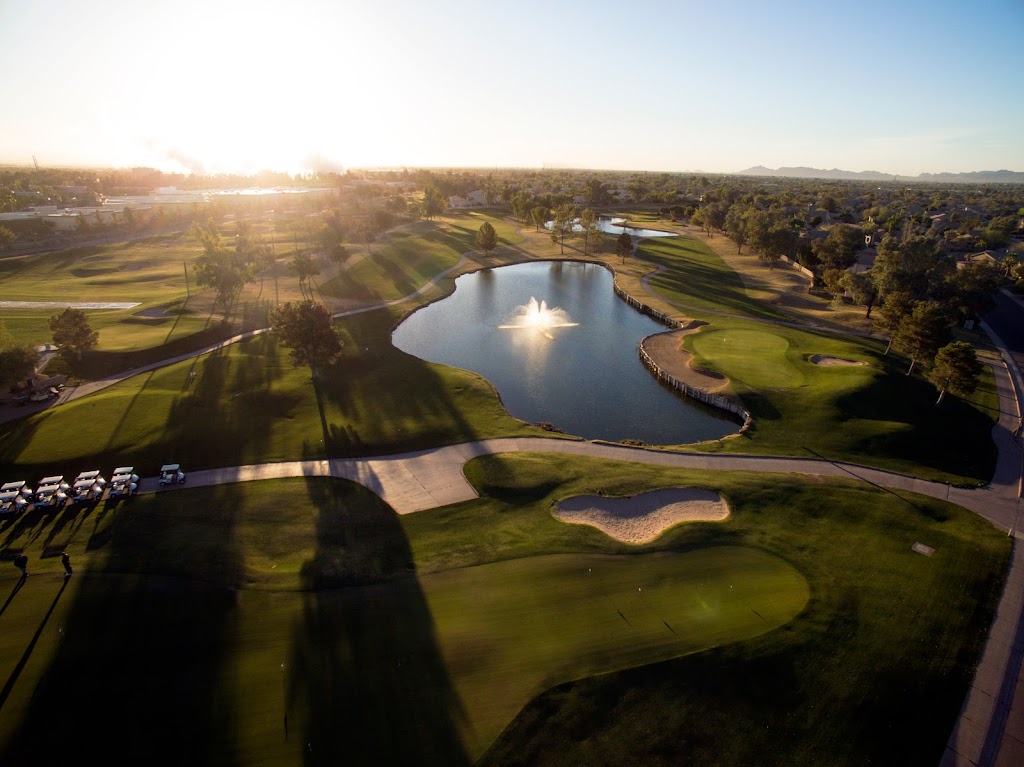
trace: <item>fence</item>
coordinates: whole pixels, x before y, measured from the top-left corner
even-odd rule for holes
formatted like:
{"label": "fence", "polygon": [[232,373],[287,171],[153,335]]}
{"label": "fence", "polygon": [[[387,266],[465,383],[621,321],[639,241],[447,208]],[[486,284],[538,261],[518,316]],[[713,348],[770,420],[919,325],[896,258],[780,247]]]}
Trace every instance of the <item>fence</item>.
{"label": "fence", "polygon": [[800,264],[797,261],[793,260],[786,256],[781,256],[780,260],[784,263],[788,264],[791,268],[799,272],[809,279],[810,279],[813,286],[815,276],[813,272]]}
{"label": "fence", "polygon": [[[752,426],[752,416],[745,408],[728,398],[693,387],[677,379],[659,366],[644,348],[645,338],[640,343],[639,354],[642,361],[654,374],[658,380],[675,391],[710,406],[730,412],[742,420],[741,434],[745,433]],[[686,327],[683,323],[655,310],[631,296],[621,289],[616,280],[612,282],[615,294],[633,308],[674,330]]]}
{"label": "fence", "polygon": [[641,313],[649,316],[667,327],[674,329],[680,329],[684,327],[683,323],[669,317],[665,314],[657,311],[636,299],[628,294],[618,285],[617,281],[613,280],[613,289],[616,295],[632,307]]}

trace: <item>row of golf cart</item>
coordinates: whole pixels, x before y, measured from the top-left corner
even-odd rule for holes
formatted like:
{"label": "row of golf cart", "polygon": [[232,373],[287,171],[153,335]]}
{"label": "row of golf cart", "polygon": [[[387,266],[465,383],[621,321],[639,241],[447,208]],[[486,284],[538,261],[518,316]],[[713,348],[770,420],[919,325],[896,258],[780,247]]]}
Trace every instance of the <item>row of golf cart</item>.
{"label": "row of golf cart", "polygon": [[[140,478],[131,466],[116,467],[109,482],[96,470],[82,472],[71,482],[66,481],[62,475],[49,476],[42,479],[34,493],[25,481],[10,482],[0,486],[0,514],[9,514],[24,511],[31,505],[37,509],[61,508],[67,503],[87,503],[101,500],[105,494],[111,500],[134,496],[139,490]],[[186,477],[179,464],[168,464],[161,467],[158,482],[160,486],[185,483]]]}

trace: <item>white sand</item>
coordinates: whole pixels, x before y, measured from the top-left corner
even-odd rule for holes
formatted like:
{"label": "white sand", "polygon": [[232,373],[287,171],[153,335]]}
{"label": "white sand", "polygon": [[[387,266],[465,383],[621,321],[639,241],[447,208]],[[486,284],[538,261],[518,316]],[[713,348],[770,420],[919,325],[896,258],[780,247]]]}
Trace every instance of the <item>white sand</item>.
{"label": "white sand", "polygon": [[628,497],[577,496],[559,502],[553,512],[555,517],[567,523],[590,525],[623,542],[639,544],[648,543],[656,539],[667,529],[682,522],[701,521],[722,521],[730,515],[728,504],[716,492],[695,488],[670,488]]}
{"label": "white sand", "polygon": [[819,355],[811,356],[810,361],[813,364],[823,366],[862,366],[868,363],[861,361],[849,360],[826,355]]}

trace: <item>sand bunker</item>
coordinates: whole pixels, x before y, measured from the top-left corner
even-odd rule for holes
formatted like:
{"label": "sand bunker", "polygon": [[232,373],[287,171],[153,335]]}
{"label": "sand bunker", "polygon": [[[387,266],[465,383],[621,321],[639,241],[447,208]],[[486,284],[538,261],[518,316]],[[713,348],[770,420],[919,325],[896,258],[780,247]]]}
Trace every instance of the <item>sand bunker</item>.
{"label": "sand bunker", "polygon": [[555,517],[567,523],[590,525],[623,542],[639,544],[648,543],[656,539],[666,530],[678,523],[696,521],[720,521],[726,519],[730,512],[727,504],[716,492],[694,488],[671,488],[629,497],[576,496],[559,502],[554,512]]}
{"label": "sand bunker", "polygon": [[851,360],[825,355],[814,355],[809,359],[812,364],[823,366],[862,366],[867,364],[867,362]]}

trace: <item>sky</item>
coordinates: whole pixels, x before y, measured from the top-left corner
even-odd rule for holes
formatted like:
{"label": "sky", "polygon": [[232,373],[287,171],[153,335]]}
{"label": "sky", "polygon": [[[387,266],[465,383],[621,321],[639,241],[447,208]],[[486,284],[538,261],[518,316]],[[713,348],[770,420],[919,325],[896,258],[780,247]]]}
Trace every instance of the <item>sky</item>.
{"label": "sky", "polygon": [[626,170],[736,172],[752,166],[802,166],[906,174],[1024,168],[1024,0],[965,1],[867,0],[857,3],[745,0],[519,0],[513,4],[467,0],[148,0],[0,0],[0,163],[42,165],[147,166],[169,171],[217,172],[303,171],[369,167],[560,167]]}

